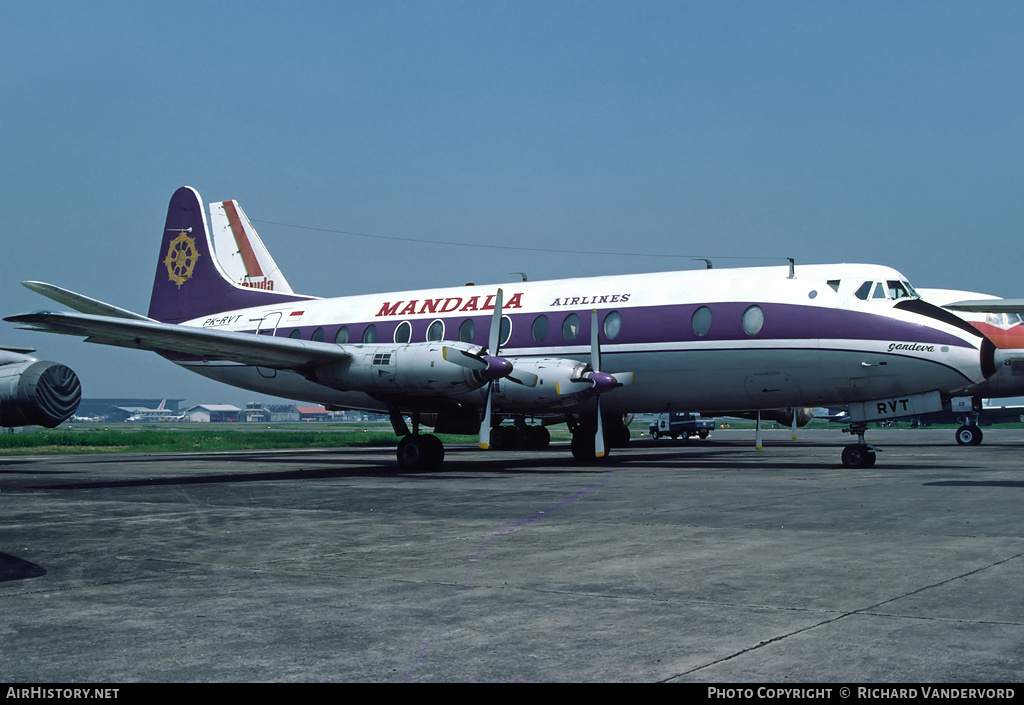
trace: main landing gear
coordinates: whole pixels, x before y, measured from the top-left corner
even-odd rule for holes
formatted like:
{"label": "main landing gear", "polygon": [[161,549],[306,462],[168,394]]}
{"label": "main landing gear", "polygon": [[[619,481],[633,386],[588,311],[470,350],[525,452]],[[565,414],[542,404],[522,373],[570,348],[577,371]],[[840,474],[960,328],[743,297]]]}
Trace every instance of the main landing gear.
{"label": "main landing gear", "polygon": [[440,438],[431,434],[419,434],[419,410],[415,411],[412,416],[413,428],[411,433],[401,413],[397,408],[392,408],[389,412],[392,425],[396,434],[402,436],[397,449],[397,459],[402,472],[430,472],[439,468],[444,461],[444,448]]}
{"label": "main landing gear", "polygon": [[865,469],[874,466],[876,459],[876,451],[873,446],[866,444],[864,437],[867,427],[866,423],[854,423],[847,429],[842,430],[851,434],[856,433],[858,437],[858,443],[846,446],[841,454],[842,462],[845,467],[855,469]]}
{"label": "main landing gear", "polygon": [[612,447],[624,447],[630,442],[630,434],[626,419],[620,414],[610,414],[602,416],[602,422],[605,450],[604,456],[596,457],[596,416],[589,417],[585,416],[577,417],[566,415],[566,422],[572,434],[571,451],[575,461],[582,463],[590,463],[599,462],[608,457]]}
{"label": "main landing gear", "polygon": [[541,424],[527,424],[523,417],[516,417],[513,425],[499,423],[492,427],[490,437],[490,449],[497,450],[523,449],[528,450],[545,450],[550,443],[550,432]]}
{"label": "main landing gear", "polygon": [[402,470],[408,472],[427,472],[435,470],[441,466],[444,458],[444,448],[442,442],[437,436],[430,434],[410,434],[403,437],[398,444],[397,453],[398,462]]}

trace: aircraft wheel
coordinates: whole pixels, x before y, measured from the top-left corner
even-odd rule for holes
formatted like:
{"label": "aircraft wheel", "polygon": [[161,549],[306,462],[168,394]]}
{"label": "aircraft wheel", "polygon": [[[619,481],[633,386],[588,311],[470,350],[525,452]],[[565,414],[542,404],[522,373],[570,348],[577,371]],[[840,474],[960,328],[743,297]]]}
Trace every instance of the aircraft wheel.
{"label": "aircraft wheel", "polygon": [[443,463],[445,453],[442,441],[436,436],[431,434],[421,435],[421,442],[428,457],[431,465],[431,469],[435,469]]}
{"label": "aircraft wheel", "polygon": [[873,447],[866,444],[856,444],[845,447],[842,453],[842,462],[845,467],[856,469],[863,469],[872,467],[875,463],[876,459],[876,453]]}
{"label": "aircraft wheel", "polygon": [[956,433],[956,440],[959,445],[970,445],[975,446],[981,444],[983,436],[981,429],[977,426],[965,425],[959,428]]}
{"label": "aircraft wheel", "polygon": [[708,438],[709,432],[706,430],[702,430],[698,432],[698,435],[701,440]]}
{"label": "aircraft wheel", "polygon": [[514,426],[506,425],[500,425],[493,428],[491,434],[491,448],[495,450],[509,450],[515,448],[518,437],[517,430]]}
{"label": "aircraft wheel", "polygon": [[444,454],[443,443],[434,435],[413,435],[405,435],[400,441],[397,450],[397,457],[400,468],[406,472],[427,472],[437,469],[443,461]]}
{"label": "aircraft wheel", "polygon": [[574,459],[581,463],[587,464],[591,464],[605,460],[610,455],[610,448],[606,438],[605,449],[605,455],[601,458],[596,458],[595,436],[593,430],[585,430],[574,434],[571,443],[571,451]]}
{"label": "aircraft wheel", "polygon": [[614,445],[617,447],[626,447],[629,443],[631,439],[631,435],[627,426],[619,426],[615,427],[614,436]]}
{"label": "aircraft wheel", "polygon": [[534,426],[528,426],[525,428],[521,438],[521,443],[525,448],[533,450],[542,450],[547,448],[550,443],[550,432],[543,426],[536,425]]}

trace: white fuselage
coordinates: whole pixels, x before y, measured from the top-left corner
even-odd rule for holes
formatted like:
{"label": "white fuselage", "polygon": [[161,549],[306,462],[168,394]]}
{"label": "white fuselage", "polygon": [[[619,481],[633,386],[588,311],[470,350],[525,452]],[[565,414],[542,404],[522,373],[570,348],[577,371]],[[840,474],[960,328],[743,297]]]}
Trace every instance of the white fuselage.
{"label": "white fuselage", "polygon": [[[702,270],[503,284],[505,325],[500,355],[520,368],[543,368],[542,360],[590,362],[592,309],[598,310],[602,372],[634,372],[634,383],[602,395],[604,411],[654,412],[700,409],[707,412],[797,406],[829,406],[936,390],[953,390],[984,380],[978,356],[982,338],[939,319],[897,307],[892,298],[864,298],[854,293],[868,281],[906,282],[896,270],[874,265],[798,265],[792,278],[788,267]],[[486,346],[497,286],[464,286],[323,299],[229,311],[185,322],[189,326],[353,344],[389,344],[400,357],[403,344],[447,339]],[[345,408],[384,410],[389,400],[362,392],[332,388],[297,373],[181,356],[168,356],[182,366],[213,379],[258,392]],[[538,412],[572,408],[579,400],[560,404],[543,373],[533,390],[515,389],[507,378],[497,383],[496,409],[508,412]],[[485,396],[482,388],[446,399],[480,407]],[[408,408],[408,400],[397,399],[399,407]]]}

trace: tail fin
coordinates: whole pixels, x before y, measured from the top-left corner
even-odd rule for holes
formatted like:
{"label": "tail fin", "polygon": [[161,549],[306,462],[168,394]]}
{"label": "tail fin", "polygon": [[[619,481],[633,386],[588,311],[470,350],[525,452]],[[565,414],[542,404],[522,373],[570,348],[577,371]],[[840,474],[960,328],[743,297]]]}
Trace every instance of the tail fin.
{"label": "tail fin", "polygon": [[246,287],[287,294],[294,293],[284,276],[238,203],[232,200],[210,203],[210,227],[215,253],[226,274],[237,284]]}
{"label": "tail fin", "polygon": [[[149,309],[149,317],[163,322],[176,323],[226,311],[256,306],[277,304],[314,298],[293,294],[285,282],[286,293],[247,287],[235,283],[218,261],[211,243],[206,216],[196,189],[186,186],[177,190],[170,199]],[[266,250],[260,241],[258,249]]]}

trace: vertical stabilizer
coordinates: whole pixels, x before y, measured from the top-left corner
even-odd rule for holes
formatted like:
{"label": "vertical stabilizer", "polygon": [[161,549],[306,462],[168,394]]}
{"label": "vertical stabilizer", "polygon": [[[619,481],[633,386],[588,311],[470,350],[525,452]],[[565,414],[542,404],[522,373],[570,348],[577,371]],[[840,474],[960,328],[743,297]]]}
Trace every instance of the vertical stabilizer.
{"label": "vertical stabilizer", "polygon": [[314,298],[288,293],[282,293],[240,286],[231,279],[214,255],[205,214],[199,195],[195,189],[185,186],[177,190],[171,198],[165,223],[149,309],[149,317],[166,322],[176,323],[231,310]]}
{"label": "vertical stabilizer", "polygon": [[289,294],[294,292],[236,200],[210,203],[210,225],[214,249],[219,262],[227,275],[234,283],[244,287]]}

